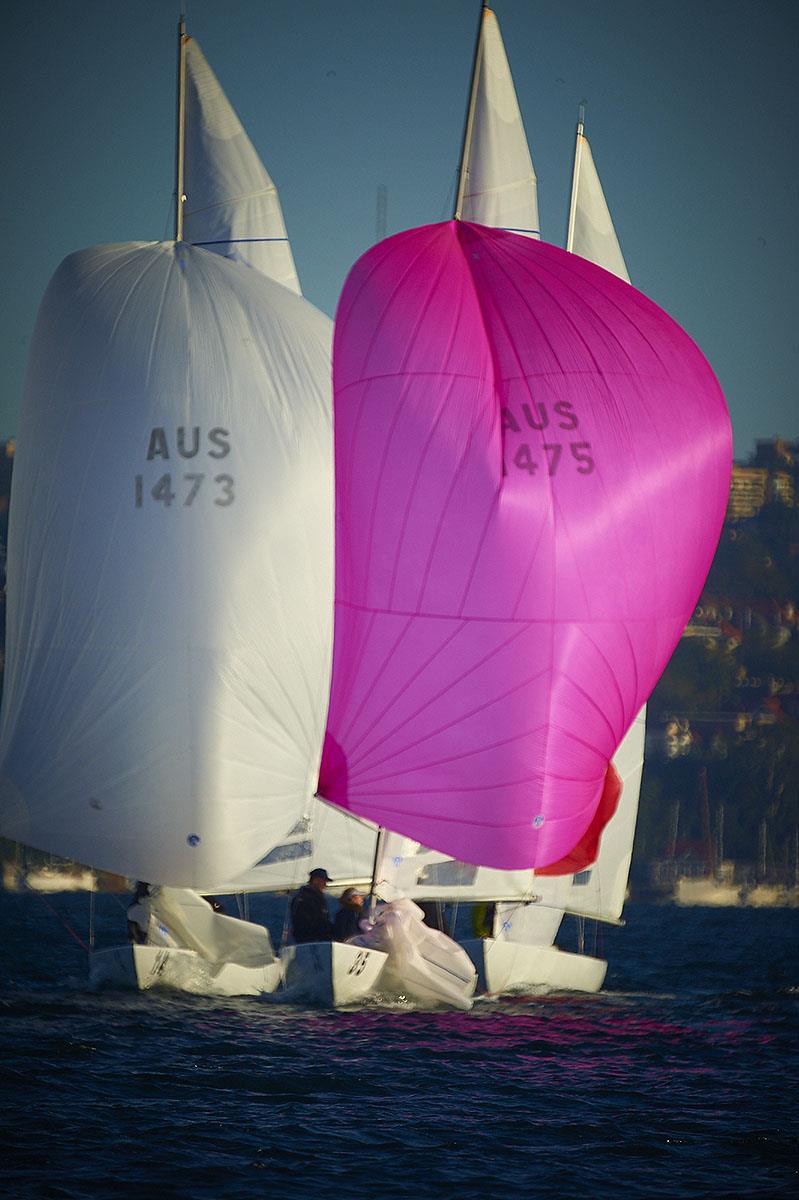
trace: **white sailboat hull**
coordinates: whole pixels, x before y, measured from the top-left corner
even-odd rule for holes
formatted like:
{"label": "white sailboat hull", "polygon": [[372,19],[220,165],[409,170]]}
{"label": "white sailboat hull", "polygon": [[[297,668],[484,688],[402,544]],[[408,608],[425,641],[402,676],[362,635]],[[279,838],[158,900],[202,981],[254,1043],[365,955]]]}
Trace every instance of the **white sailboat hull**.
{"label": "white sailboat hull", "polygon": [[280,961],[285,973],[283,991],[274,998],[282,1002],[304,1004],[331,1008],[342,1007],[358,1003],[373,992],[385,965],[388,955],[376,950],[339,942],[314,942],[288,946],[281,951]]}
{"label": "white sailboat hull", "polygon": [[599,991],[605,978],[608,963],[598,958],[566,952],[552,946],[527,945],[499,939],[486,938],[464,940],[461,945],[473,962],[477,972],[477,993],[499,994],[510,992],[522,992],[528,989],[564,990],[591,993]]}
{"label": "white sailboat hull", "polygon": [[124,945],[91,953],[89,964],[89,981],[92,989],[117,988],[144,991],[155,988],[168,989],[204,996],[251,996],[274,992],[281,982],[284,965],[278,960],[259,966],[246,966],[231,962],[220,964],[211,963],[192,950],[179,948],[143,945]]}

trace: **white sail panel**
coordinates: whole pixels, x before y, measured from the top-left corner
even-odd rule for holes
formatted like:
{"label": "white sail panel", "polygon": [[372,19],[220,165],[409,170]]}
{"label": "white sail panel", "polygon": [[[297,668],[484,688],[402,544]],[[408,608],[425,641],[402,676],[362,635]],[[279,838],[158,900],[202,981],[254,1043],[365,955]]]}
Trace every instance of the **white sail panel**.
{"label": "white sail panel", "polygon": [[562,909],[546,907],[539,903],[522,901],[514,903],[504,902],[497,904],[494,922],[494,936],[507,941],[526,945],[547,946],[552,945],[560,927],[564,914]]}
{"label": "white sail panel", "polygon": [[540,237],[537,197],[537,183],[513,82],[497,20],[491,9],[484,9],[480,33],[477,90],[470,148],[467,148],[468,173],[461,215],[463,219],[492,227],[506,229],[535,238]]}
{"label": "white sail panel", "polygon": [[185,38],[186,79],[185,140],[183,237],[186,241],[250,265],[298,294],[301,290],[275,186],[194,38]]}
{"label": "white sail panel", "polygon": [[377,828],[315,797],[286,835],[267,852],[251,869],[224,884],[205,890],[221,894],[244,892],[272,892],[293,890],[306,882],[311,868],[320,867],[326,870],[336,885],[364,884],[370,880],[374,863]]}
{"label": "white sail panel", "polygon": [[[646,710],[644,706],[627,733],[613,760],[622,783],[622,791],[616,812],[603,832],[598,860],[590,869],[575,876],[566,901],[567,906],[571,911],[608,920],[617,920],[622,912],[629,875],[643,768]],[[577,130],[567,243],[567,249],[593,262],[630,283],[629,276],[591,151],[580,120]]]}
{"label": "white sail panel", "polygon": [[596,168],[589,143],[579,125],[577,134],[568,235],[566,248],[584,258],[593,262],[629,283],[630,279]]}
{"label": "white sail panel", "polygon": [[55,275],[43,300],[32,345],[13,481],[8,564],[8,650],[0,743],[0,833],[90,865],[153,882],[203,888],[241,873],[292,827],[315,791],[329,685],[332,608],[332,464],[329,363],[331,323],[306,301],[242,265],[185,244],[101,246],[69,256]]}
{"label": "white sail panel", "polygon": [[161,887],[153,889],[152,893],[143,903],[158,923],[163,926],[174,944],[195,951],[207,962],[214,964],[235,963],[244,966],[258,967],[273,962],[275,957],[269,933],[263,926],[215,912],[206,900],[191,890]]}

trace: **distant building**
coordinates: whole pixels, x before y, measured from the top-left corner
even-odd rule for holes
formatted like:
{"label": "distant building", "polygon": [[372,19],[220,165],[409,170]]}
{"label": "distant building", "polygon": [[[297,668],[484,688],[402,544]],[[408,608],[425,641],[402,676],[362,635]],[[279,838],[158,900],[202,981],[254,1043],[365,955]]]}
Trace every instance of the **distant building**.
{"label": "distant building", "polygon": [[792,475],[786,472],[778,472],[776,471],[772,473],[769,483],[770,498],[793,507],[795,496],[794,481]]}
{"label": "distant building", "polygon": [[799,478],[799,442],[778,438],[766,440],[757,440],[755,451],[747,464],[734,464],[726,520],[739,520],[755,517],[766,503],[777,502],[793,507],[796,501]]}
{"label": "distant building", "polygon": [[769,471],[765,468],[744,466],[733,464],[730,494],[726,516],[729,521],[754,517],[766,503],[769,477]]}

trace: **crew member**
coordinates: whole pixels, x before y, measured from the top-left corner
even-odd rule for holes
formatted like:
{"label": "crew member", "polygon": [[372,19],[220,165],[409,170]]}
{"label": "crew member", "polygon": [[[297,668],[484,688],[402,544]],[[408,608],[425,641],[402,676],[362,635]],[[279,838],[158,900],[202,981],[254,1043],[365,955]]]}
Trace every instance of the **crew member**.
{"label": "crew member", "polygon": [[333,930],[324,893],[330,878],[325,869],[315,868],[310,873],[308,883],[302,886],[292,898],[290,905],[290,919],[293,938],[296,943],[303,943],[332,940]]}
{"label": "crew member", "polygon": [[127,910],[127,928],[129,941],[134,944],[147,944],[148,934],[150,922],[150,909],[147,900],[149,893],[149,884],[139,881],[135,884],[135,890],[133,899]]}
{"label": "crew member", "polygon": [[345,889],[340,898],[339,907],[336,913],[333,924],[333,940],[345,942],[360,932],[360,921],[363,915],[364,894],[353,887]]}

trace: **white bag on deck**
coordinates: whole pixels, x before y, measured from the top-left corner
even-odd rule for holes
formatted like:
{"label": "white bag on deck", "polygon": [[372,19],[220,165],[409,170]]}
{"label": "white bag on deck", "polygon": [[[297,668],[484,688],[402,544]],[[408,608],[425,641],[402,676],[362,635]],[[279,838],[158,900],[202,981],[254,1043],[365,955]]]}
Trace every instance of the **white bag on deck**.
{"label": "white bag on deck", "polygon": [[402,897],[377,908],[373,923],[363,922],[365,932],[349,940],[351,944],[382,951],[389,955],[380,980],[380,990],[396,992],[423,1002],[442,1003],[465,1010],[471,1009],[476,980],[474,966],[465,951],[455,942],[444,934],[426,926],[421,908],[409,899]]}

